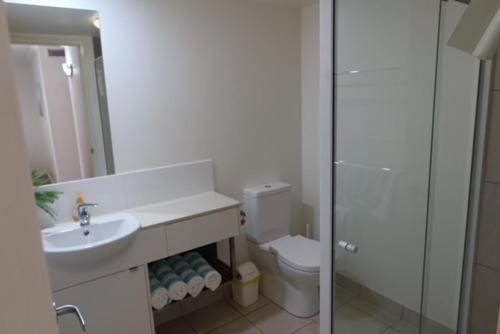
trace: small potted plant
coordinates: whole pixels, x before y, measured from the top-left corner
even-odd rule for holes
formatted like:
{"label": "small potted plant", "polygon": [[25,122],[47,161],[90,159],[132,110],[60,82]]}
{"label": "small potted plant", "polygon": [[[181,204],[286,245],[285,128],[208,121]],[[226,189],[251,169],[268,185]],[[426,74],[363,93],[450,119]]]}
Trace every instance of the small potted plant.
{"label": "small potted plant", "polygon": [[[54,226],[56,218],[56,213],[53,207],[53,205],[62,193],[58,191],[39,191],[35,190],[34,195],[36,204],[39,209],[38,214],[39,219],[43,227],[47,227]],[[52,180],[48,174],[33,169],[31,176],[33,185],[36,189],[41,186],[53,183]]]}

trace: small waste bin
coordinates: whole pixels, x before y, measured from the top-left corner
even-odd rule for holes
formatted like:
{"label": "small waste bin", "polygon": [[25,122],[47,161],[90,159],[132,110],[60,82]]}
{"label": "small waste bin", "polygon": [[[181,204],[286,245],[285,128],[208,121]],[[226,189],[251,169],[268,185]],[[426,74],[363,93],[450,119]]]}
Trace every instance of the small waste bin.
{"label": "small waste bin", "polygon": [[254,263],[250,262],[246,262],[236,267],[237,277],[232,284],[233,298],[235,302],[245,307],[250,305],[256,302],[259,294],[258,291],[260,273]]}

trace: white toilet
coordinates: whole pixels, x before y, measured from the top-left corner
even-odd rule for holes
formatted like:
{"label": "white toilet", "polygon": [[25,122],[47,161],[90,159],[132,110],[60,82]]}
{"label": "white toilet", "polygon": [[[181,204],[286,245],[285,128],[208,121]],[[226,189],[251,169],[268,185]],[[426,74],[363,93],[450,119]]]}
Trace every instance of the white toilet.
{"label": "white toilet", "polygon": [[261,293],[294,315],[300,317],[311,317],[319,312],[319,283],[320,245],[318,241],[299,236],[290,236],[290,204],[291,200],[290,185],[278,182],[244,189],[244,209],[247,214],[247,237],[250,257],[260,269],[262,277],[261,286]]}

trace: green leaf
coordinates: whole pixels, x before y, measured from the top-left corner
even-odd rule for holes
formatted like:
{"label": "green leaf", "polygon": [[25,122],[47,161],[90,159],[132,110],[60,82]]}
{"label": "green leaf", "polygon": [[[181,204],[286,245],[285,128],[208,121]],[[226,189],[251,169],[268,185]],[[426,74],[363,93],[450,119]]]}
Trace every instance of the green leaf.
{"label": "green leaf", "polygon": [[32,170],[31,176],[33,185],[37,187],[53,183],[53,182],[50,176],[46,173],[35,170]]}
{"label": "green leaf", "polygon": [[41,202],[37,202],[37,206],[52,217],[55,221],[56,217],[56,213],[55,211],[49,204]]}

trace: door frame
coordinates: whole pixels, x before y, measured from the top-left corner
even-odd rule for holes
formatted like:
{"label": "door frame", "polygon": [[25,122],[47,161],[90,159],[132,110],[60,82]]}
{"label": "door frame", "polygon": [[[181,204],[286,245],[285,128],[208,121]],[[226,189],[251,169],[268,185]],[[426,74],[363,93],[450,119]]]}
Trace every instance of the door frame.
{"label": "door frame", "polygon": [[491,106],[491,94],[493,75],[493,60],[481,60],[480,67],[480,73],[476,113],[474,140],[472,158],[472,165],[469,190],[469,196],[466,229],[466,234],[459,304],[457,329],[459,334],[466,334],[469,330],[470,311],[472,296],[472,291],[474,280],[474,266],[476,251],[477,236],[479,224],[483,185],[487,141],[489,129],[488,128]]}
{"label": "door frame", "polygon": [[320,299],[320,334],[333,334],[334,324],[334,312],[335,276],[334,249],[333,245],[335,228],[335,224],[333,212],[334,194],[333,189],[334,175],[333,171],[334,143],[334,100],[335,96],[334,89],[334,53],[334,26],[335,0],[320,0],[320,162],[320,205],[319,209],[321,254],[320,286],[321,290]]}
{"label": "door frame", "polygon": [[3,158],[0,167],[0,209],[1,215],[0,222],[2,229],[0,236],[0,265],[3,269],[0,278],[0,295],[3,301],[0,311],[0,332],[13,334],[36,333],[59,333],[52,301],[52,296],[46,260],[42,247],[39,224],[37,220],[26,145],[23,134],[21,117],[15,84],[14,69],[7,24],[7,20],[4,1],[0,1],[0,100],[2,104],[0,115],[0,154]]}

